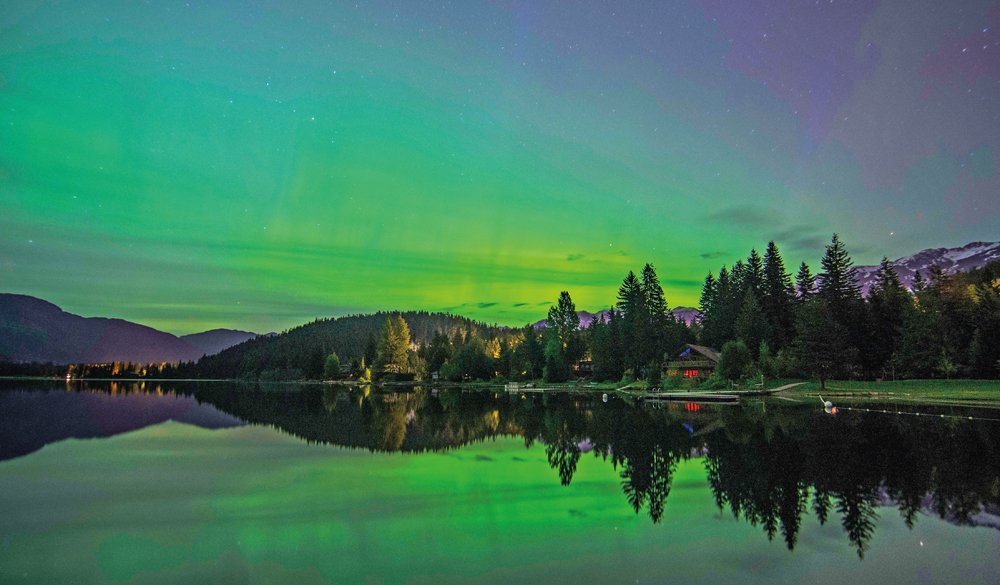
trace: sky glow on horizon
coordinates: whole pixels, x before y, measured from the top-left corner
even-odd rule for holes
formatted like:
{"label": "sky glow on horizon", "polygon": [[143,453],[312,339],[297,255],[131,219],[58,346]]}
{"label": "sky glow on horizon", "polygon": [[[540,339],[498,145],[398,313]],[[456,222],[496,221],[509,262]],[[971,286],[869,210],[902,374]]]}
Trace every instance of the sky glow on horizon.
{"label": "sky glow on horizon", "polygon": [[510,326],[541,319],[561,290],[568,290],[580,310],[608,308],[626,272],[655,264],[671,307],[696,305],[704,275],[776,240],[790,270],[805,259],[816,273],[823,247],[836,230],[859,265],[978,240],[1000,241],[1000,7],[997,2],[795,2],[722,0],[630,3],[514,2],[395,3],[94,1],[36,2],[10,0],[0,16],[0,291],[38,296],[77,314],[123,318],[182,335],[221,326],[267,333],[322,317],[393,309],[447,311]]}

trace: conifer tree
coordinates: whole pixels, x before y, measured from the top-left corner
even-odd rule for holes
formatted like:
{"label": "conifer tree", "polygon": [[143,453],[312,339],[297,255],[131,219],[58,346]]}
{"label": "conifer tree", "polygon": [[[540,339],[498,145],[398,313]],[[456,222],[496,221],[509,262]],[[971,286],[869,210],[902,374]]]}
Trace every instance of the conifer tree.
{"label": "conifer tree", "polygon": [[652,323],[660,325],[667,316],[668,308],[663,290],[652,264],[647,263],[643,269],[642,276],[641,288],[645,297],[645,303]]}
{"label": "conifer tree", "polygon": [[744,297],[744,303],[735,325],[736,338],[743,341],[754,356],[754,360],[758,357],[760,345],[770,337],[770,328],[765,315],[752,290],[748,289]]}
{"label": "conifer tree", "polygon": [[749,290],[759,302],[763,296],[764,282],[764,266],[763,261],[756,249],[752,249],[750,255],[744,268],[744,276],[743,289],[744,295]]}
{"label": "conifer tree", "polygon": [[699,303],[699,307],[703,324],[706,318],[710,318],[716,307],[717,282],[710,271],[706,277]]}
{"label": "conifer tree", "polygon": [[793,302],[795,294],[790,275],[786,271],[779,250],[772,240],[768,245],[764,258],[764,292],[762,302],[764,312],[772,329],[771,347],[776,351],[788,345],[794,337],[794,307]]}
{"label": "conifer tree", "polygon": [[730,271],[731,303],[736,309],[737,314],[742,303],[747,286],[747,268],[742,260],[737,260]]}
{"label": "conifer tree", "polygon": [[393,314],[387,317],[380,333],[377,346],[376,371],[388,371],[401,372],[407,369],[409,365],[408,354],[410,343],[410,333],[406,323],[399,314]]}
{"label": "conifer tree", "polygon": [[819,276],[819,289],[817,294],[827,302],[833,318],[839,323],[844,323],[851,318],[855,303],[859,301],[861,297],[852,261],[844,245],[840,240],[838,235],[834,234],[830,245],[826,246],[826,252],[821,262],[824,271]]}
{"label": "conifer tree", "polygon": [[623,312],[621,326],[622,344],[624,352],[624,364],[626,368],[632,368],[637,375],[644,362],[641,355],[643,347],[642,340],[646,339],[648,328],[648,311],[641,283],[631,270],[624,280],[620,288],[618,297],[619,301],[618,306]]}
{"label": "conifer tree", "polygon": [[637,305],[641,294],[641,285],[638,279],[631,270],[624,280],[619,290],[617,306],[626,316],[635,314]]}
{"label": "conifer tree", "polygon": [[642,272],[642,288],[646,310],[645,338],[637,340],[640,344],[642,366],[648,365],[652,361],[663,360],[663,354],[668,348],[668,340],[673,332],[671,327],[677,324],[668,313],[668,308],[664,293],[654,268],[651,264],[647,263]]}
{"label": "conifer tree", "polygon": [[819,286],[817,297],[825,301],[830,318],[837,326],[837,332],[830,333],[843,336],[845,343],[837,368],[846,373],[852,371],[858,365],[859,349],[867,344],[864,316],[865,309],[851,258],[838,235],[834,234],[821,262],[824,271],[819,275]]}
{"label": "conifer tree", "polygon": [[546,321],[548,328],[559,336],[564,344],[570,335],[579,328],[580,320],[575,305],[567,291],[562,291],[556,304],[550,307]]}
{"label": "conifer tree", "polygon": [[[901,351],[903,334],[909,311],[913,310],[913,297],[902,285],[890,261],[884,256],[868,294],[868,317],[866,321],[870,330],[868,337],[869,343],[866,353],[869,371],[885,374],[887,368],[897,361]],[[895,377],[895,372],[890,372],[891,377]]]}
{"label": "conifer tree", "polygon": [[738,317],[742,302],[742,296],[739,296],[741,288],[738,283],[738,279],[734,280],[732,273],[727,272],[724,266],[720,271],[718,286],[718,311],[719,317],[718,338],[713,347],[720,348],[727,342],[735,339],[734,330],[735,322]]}
{"label": "conifer tree", "polygon": [[808,301],[816,293],[816,278],[811,272],[807,264],[803,261],[796,276],[796,280],[798,295],[798,301],[800,305]]}
{"label": "conifer tree", "polygon": [[718,282],[710,272],[706,278],[702,290],[701,298],[699,302],[701,332],[700,343],[711,346],[714,341],[718,327]]}

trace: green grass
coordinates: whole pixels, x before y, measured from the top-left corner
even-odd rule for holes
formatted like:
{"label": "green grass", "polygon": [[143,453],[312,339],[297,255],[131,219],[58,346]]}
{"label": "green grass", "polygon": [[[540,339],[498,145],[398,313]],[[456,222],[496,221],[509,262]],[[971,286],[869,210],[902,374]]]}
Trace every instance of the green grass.
{"label": "green grass", "polygon": [[[983,400],[1000,401],[1000,380],[969,380],[965,379],[953,380],[925,379],[923,380],[906,380],[891,382],[827,380],[824,396],[851,395],[861,398],[877,398],[912,399]],[[821,392],[819,381],[808,381],[790,391],[801,394],[817,394]]]}

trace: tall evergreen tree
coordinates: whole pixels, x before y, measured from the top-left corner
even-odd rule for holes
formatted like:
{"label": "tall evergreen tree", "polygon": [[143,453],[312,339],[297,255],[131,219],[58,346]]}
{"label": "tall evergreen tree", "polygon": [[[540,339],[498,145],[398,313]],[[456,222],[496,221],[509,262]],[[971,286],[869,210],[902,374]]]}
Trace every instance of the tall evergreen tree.
{"label": "tall evergreen tree", "polygon": [[644,267],[642,273],[642,277],[641,288],[645,297],[645,302],[651,322],[655,324],[661,324],[667,316],[668,311],[668,307],[663,290],[652,264],[647,263]]}
{"label": "tall evergreen tree", "polygon": [[528,379],[537,379],[542,377],[545,360],[544,347],[538,331],[530,324],[526,324],[523,329],[524,341],[519,347],[517,352],[518,360],[522,365],[524,376]]}
{"label": "tall evergreen tree", "polygon": [[830,244],[826,247],[826,251],[821,263],[824,271],[819,275],[819,289],[817,294],[826,301],[832,316],[838,323],[845,324],[854,316],[853,312],[861,298],[860,291],[852,261],[844,245],[835,233]]}
{"label": "tall evergreen tree", "polygon": [[796,276],[796,280],[798,295],[798,300],[799,304],[803,304],[809,300],[816,292],[816,277],[812,275],[808,265],[803,261]]}
{"label": "tall evergreen tree", "polygon": [[786,270],[780,253],[775,243],[771,241],[768,245],[764,258],[764,293],[762,301],[763,310],[772,329],[771,346],[773,350],[777,351],[790,344],[795,335],[794,322],[794,304],[795,293],[790,276]]}
{"label": "tall evergreen tree", "polygon": [[868,317],[866,321],[869,328],[868,345],[865,355],[869,372],[895,377],[895,366],[901,358],[902,342],[909,311],[913,311],[913,297],[902,285],[890,261],[884,256],[868,294]]}
{"label": "tall evergreen tree", "polygon": [[377,355],[375,365],[377,371],[386,371],[401,372],[407,370],[409,365],[408,354],[410,343],[410,333],[406,323],[399,314],[392,314],[387,317],[381,330],[377,346]]}
{"label": "tall evergreen tree", "polygon": [[718,298],[718,282],[710,272],[705,279],[699,304],[699,309],[701,314],[699,320],[701,326],[701,330],[699,342],[705,345],[711,346],[717,336],[716,331],[718,327],[719,311],[718,307],[719,303]]}
{"label": "tall evergreen tree", "polygon": [[623,337],[621,313],[613,309],[609,315],[608,330],[608,359],[604,375],[604,379],[609,380],[618,380],[623,377],[625,369],[625,353],[623,341]]}
{"label": "tall evergreen tree", "polygon": [[737,339],[741,339],[746,345],[756,360],[759,356],[759,350],[762,341],[766,341],[771,335],[770,326],[762,309],[751,289],[748,289],[745,294],[743,307],[735,325],[735,332]]}
{"label": "tall evergreen tree", "polygon": [[727,268],[723,266],[720,271],[716,285],[714,326],[712,333],[704,342],[712,348],[720,348],[728,341],[735,339],[733,331],[741,306],[742,299],[735,298],[739,287],[734,286]]}
{"label": "tall evergreen tree", "polygon": [[579,328],[580,320],[575,305],[567,291],[562,291],[556,304],[550,307],[546,321],[549,330],[555,332],[564,343],[568,340],[569,336]]}
{"label": "tall evergreen tree", "polygon": [[668,341],[672,333],[672,326],[677,324],[668,313],[668,308],[664,293],[654,268],[651,264],[647,263],[643,269],[641,286],[645,300],[646,316],[645,338],[637,340],[640,345],[640,357],[642,365],[646,366],[653,361],[662,360],[664,352],[668,349]]}
{"label": "tall evergreen tree", "polygon": [[618,294],[617,308],[623,312],[627,317],[630,314],[635,314],[639,299],[642,293],[640,280],[635,276],[634,272],[630,271],[623,281]]}
{"label": "tall evergreen tree", "polygon": [[620,288],[618,297],[619,301],[618,306],[623,313],[621,326],[622,342],[626,368],[632,368],[635,375],[638,376],[644,363],[642,357],[643,344],[641,340],[646,339],[648,328],[648,311],[641,283],[631,270],[624,280]]}
{"label": "tall evergreen tree", "polygon": [[699,307],[703,324],[707,316],[711,316],[716,307],[717,287],[717,282],[710,271],[706,277],[699,303]]}
{"label": "tall evergreen tree", "polygon": [[764,264],[762,259],[756,249],[752,249],[744,269],[744,277],[743,288],[744,296],[747,291],[752,293],[756,298],[758,302],[761,301],[764,291]]}
{"label": "tall evergreen tree", "polygon": [[735,308],[737,313],[742,305],[743,298],[747,288],[748,279],[747,278],[747,267],[742,260],[737,260],[734,264],[730,271],[730,281],[731,299],[732,303]]}
{"label": "tall evergreen tree", "polygon": [[845,375],[854,371],[855,367],[859,365],[857,359],[860,355],[859,348],[867,345],[864,313],[865,309],[851,258],[838,235],[834,234],[821,262],[824,271],[819,276],[819,289],[816,296],[825,301],[830,317],[838,326],[837,335],[843,335],[846,342],[838,367]]}
{"label": "tall evergreen tree", "polygon": [[819,377],[821,384],[821,389],[825,391],[825,381],[839,372],[847,350],[847,333],[833,318],[826,301],[820,297],[809,299],[798,311],[796,324],[797,334],[794,345],[806,372]]}

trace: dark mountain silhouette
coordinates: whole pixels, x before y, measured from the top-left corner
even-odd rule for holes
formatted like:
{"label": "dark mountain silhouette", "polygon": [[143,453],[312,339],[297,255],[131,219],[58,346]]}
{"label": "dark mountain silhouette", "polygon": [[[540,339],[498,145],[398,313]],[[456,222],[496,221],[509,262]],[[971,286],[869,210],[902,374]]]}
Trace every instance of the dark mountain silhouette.
{"label": "dark mountain silhouette", "polygon": [[200,350],[206,355],[214,355],[228,348],[258,336],[258,334],[244,331],[227,329],[215,329],[203,332],[181,336],[180,339],[194,346]]}
{"label": "dark mountain silhouette", "polygon": [[62,364],[79,363],[107,363],[116,361],[142,363],[191,361],[200,358],[205,352],[197,347],[169,333],[120,319],[88,318],[66,312],[50,302],[26,295],[0,294],[0,358],[13,361]]}
{"label": "dark mountain silhouette", "polygon": [[34,452],[49,444],[70,438],[83,439],[108,437],[172,420],[209,429],[228,428],[245,425],[243,421],[191,396],[135,392],[115,395],[101,392],[67,392],[56,388],[49,391],[31,391],[17,390],[0,392],[0,460],[7,460]]}

